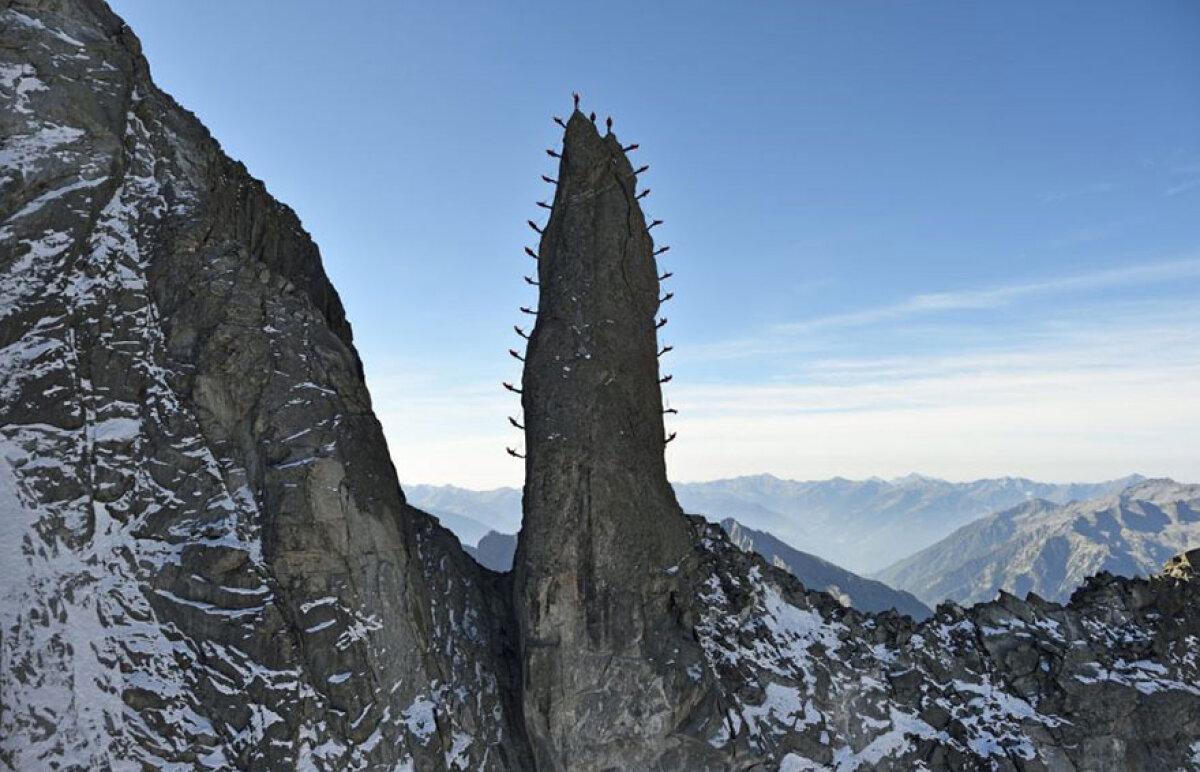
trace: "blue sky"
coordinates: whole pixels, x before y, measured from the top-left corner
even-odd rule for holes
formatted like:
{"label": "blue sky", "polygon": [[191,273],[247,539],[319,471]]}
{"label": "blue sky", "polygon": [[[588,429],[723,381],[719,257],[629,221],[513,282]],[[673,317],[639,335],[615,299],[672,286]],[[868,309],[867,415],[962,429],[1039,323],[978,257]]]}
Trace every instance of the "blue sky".
{"label": "blue sky", "polygon": [[664,341],[675,346],[668,398],[681,411],[667,462],[673,478],[686,481],[767,471],[792,478],[898,476],[912,471],[955,479],[1018,474],[1053,480],[1105,478],[1134,472],[1200,481],[1200,146],[1200,6],[1190,0],[1069,3],[899,2],[613,3],[607,4],[306,2],[194,3],[118,0],[112,4],[141,37],[157,81],[204,121],[227,149],[298,213],[321,246],[327,270],[343,295],[402,481],[485,487],[520,483],[522,469],[502,449],[518,440],[504,417],[520,407],[497,384],[520,375],[508,354],[518,306],[537,300],[521,280],[535,201],[550,195],[538,176],[554,170],[543,150],[559,141],[551,114],[566,115],[574,89],[629,142],[640,142],[648,213],[667,222],[656,234],[673,249],[661,262],[676,275]]}

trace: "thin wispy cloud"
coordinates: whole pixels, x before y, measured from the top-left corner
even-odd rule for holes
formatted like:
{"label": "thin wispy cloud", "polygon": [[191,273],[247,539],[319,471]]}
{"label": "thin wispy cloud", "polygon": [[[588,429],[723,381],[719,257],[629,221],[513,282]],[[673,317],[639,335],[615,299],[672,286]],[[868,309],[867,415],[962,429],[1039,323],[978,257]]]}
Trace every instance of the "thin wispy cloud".
{"label": "thin wispy cloud", "polygon": [[832,332],[954,312],[999,309],[1030,298],[1086,292],[1200,278],[1200,258],[1188,258],[1112,268],[1040,281],[1009,284],[975,289],[917,294],[895,303],[772,326],[755,337],[715,342],[697,347],[681,355],[691,361],[762,356],[774,351],[780,353],[796,353],[808,346],[815,351],[820,344],[805,343],[802,339]]}

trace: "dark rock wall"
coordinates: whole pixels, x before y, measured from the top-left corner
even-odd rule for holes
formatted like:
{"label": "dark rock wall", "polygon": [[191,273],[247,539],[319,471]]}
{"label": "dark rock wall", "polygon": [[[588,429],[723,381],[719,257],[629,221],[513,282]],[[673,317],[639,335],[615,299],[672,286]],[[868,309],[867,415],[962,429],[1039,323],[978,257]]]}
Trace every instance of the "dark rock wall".
{"label": "dark rock wall", "polygon": [[56,756],[85,769],[127,762],[267,768],[342,768],[374,764],[495,768],[523,767],[522,727],[504,707],[514,678],[495,660],[516,642],[496,616],[511,618],[499,592],[428,517],[406,507],[365,384],[341,304],[296,216],[225,155],[197,120],[154,86],[133,34],[99,1],[67,0],[0,5],[0,87],[4,174],[0,187],[0,429],[4,528],[16,537],[5,556],[0,723],[0,760],[24,769]]}
{"label": "dark rock wall", "polygon": [[524,520],[514,565],[517,603],[524,647],[526,719],[544,768],[597,769],[638,758],[640,743],[654,742],[673,727],[681,696],[671,674],[673,649],[688,643],[663,624],[672,576],[667,573],[691,548],[687,525],[665,476],[664,437],[655,322],[660,290],[651,237],[636,199],[634,170],[614,135],[603,136],[577,111],[567,124],[553,208],[538,249],[539,313],[527,349],[522,398],[527,450]]}

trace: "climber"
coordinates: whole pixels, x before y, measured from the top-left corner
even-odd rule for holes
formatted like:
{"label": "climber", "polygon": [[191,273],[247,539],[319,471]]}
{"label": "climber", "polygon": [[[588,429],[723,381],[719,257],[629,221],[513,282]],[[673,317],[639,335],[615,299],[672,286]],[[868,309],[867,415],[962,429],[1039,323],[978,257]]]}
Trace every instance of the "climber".
{"label": "climber", "polygon": [[551,157],[556,158],[561,158],[560,154],[551,149],[546,149],[546,153]]}
{"label": "climber", "polygon": [[660,304],[668,301],[674,297],[674,292],[668,292],[659,300]]}
{"label": "climber", "polygon": [[525,455],[519,453],[511,448],[506,447],[506,450],[509,455],[520,459],[524,459]]}
{"label": "climber", "polygon": [[660,357],[669,352],[673,350],[673,346],[667,345],[662,348],[658,353],[657,356]]}
{"label": "climber", "polygon": [[524,392],[520,389],[507,382],[502,382],[503,387],[507,390],[511,392],[520,394]]}
{"label": "climber", "polygon": [[672,432],[664,439],[664,445],[669,443],[676,438],[677,434],[676,432]]}
{"label": "climber", "polygon": [[612,130],[613,122],[611,116],[606,117],[606,126],[607,132],[611,134]]}
{"label": "climber", "polygon": [[542,175],[541,178],[544,182],[551,184],[557,184],[557,180],[549,177],[545,175]]}
{"label": "climber", "polygon": [[530,257],[536,260],[538,259],[538,255],[530,248],[526,246],[524,249],[526,254]]}
{"label": "climber", "polygon": [[653,255],[657,256],[666,252],[670,251],[670,246],[663,246],[653,252]]}
{"label": "climber", "polygon": [[524,276],[524,281],[528,284],[532,286],[539,286],[539,282],[535,280],[528,276]]}
{"label": "climber", "polygon": [[519,336],[527,340],[529,339],[529,337],[520,326],[514,325],[514,329]]}
{"label": "climber", "polygon": [[659,225],[663,224],[662,220],[655,219],[647,226],[647,230],[650,230]]}
{"label": "climber", "polygon": [[544,231],[532,220],[527,220],[527,224],[534,230],[540,234]]}
{"label": "climber", "polygon": [[525,361],[523,357],[515,350],[509,348],[508,352],[511,356],[521,361]]}
{"label": "climber", "polygon": [[640,147],[638,143],[633,143],[622,148],[623,152],[627,153],[636,150]]}
{"label": "climber", "polygon": [[577,92],[573,92],[574,109],[577,110],[579,109],[580,100],[580,96]]}
{"label": "climber", "polygon": [[551,205],[541,201],[537,201],[539,202],[536,202],[537,206],[548,210],[553,208]]}
{"label": "climber", "polygon": [[561,127],[565,129],[567,124],[560,118],[554,115],[553,121]]}
{"label": "climber", "polygon": [[595,124],[596,120],[596,114],[593,110],[593,112],[591,112],[589,117],[592,123]]}
{"label": "climber", "polygon": [[638,194],[635,198],[639,200],[649,195],[652,189],[647,188],[647,189]]}
{"label": "climber", "polygon": [[514,418],[509,415],[508,420],[512,426],[523,431],[525,427],[514,419]]}
{"label": "climber", "polygon": [[664,384],[669,382],[673,379],[673,375],[670,374],[658,380],[660,384]]}
{"label": "climber", "polygon": [[665,414],[678,414],[678,410],[673,408],[667,408],[662,411],[664,415]]}
{"label": "climber", "polygon": [[668,319],[664,317],[658,320],[655,326],[656,329],[660,329],[668,323]]}
{"label": "climber", "polygon": [[527,314],[536,316],[537,312],[526,307],[520,307],[520,311]]}
{"label": "climber", "polygon": [[666,272],[657,278],[660,282],[672,277],[674,272]]}
{"label": "climber", "polygon": [[650,165],[644,165],[640,167],[633,172],[634,176],[636,176],[648,170]]}

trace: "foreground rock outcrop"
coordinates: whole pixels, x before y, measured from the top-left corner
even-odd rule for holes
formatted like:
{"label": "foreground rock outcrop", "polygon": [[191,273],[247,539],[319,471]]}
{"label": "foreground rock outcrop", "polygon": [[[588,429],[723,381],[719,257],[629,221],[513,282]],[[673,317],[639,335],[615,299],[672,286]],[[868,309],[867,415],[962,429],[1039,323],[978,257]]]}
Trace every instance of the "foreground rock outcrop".
{"label": "foreground rock outcrop", "polygon": [[482,570],[434,520],[406,504],[373,413],[344,311],[296,217],[225,154],[197,121],[153,85],[135,37],[100,0],[0,1],[0,592],[0,764],[11,768],[340,769],[1172,769],[1196,767],[1200,756],[1200,588],[1180,562],[1167,577],[1139,580],[1094,577],[1065,605],[1008,596],[968,609],[946,604],[923,624],[895,614],[859,614],[734,546],[718,526],[683,517],[665,481],[654,316],[659,298],[651,248],[623,151],[578,114],[568,127],[553,214],[541,251],[542,299],[524,381],[529,461],[524,527],[512,576]]}

